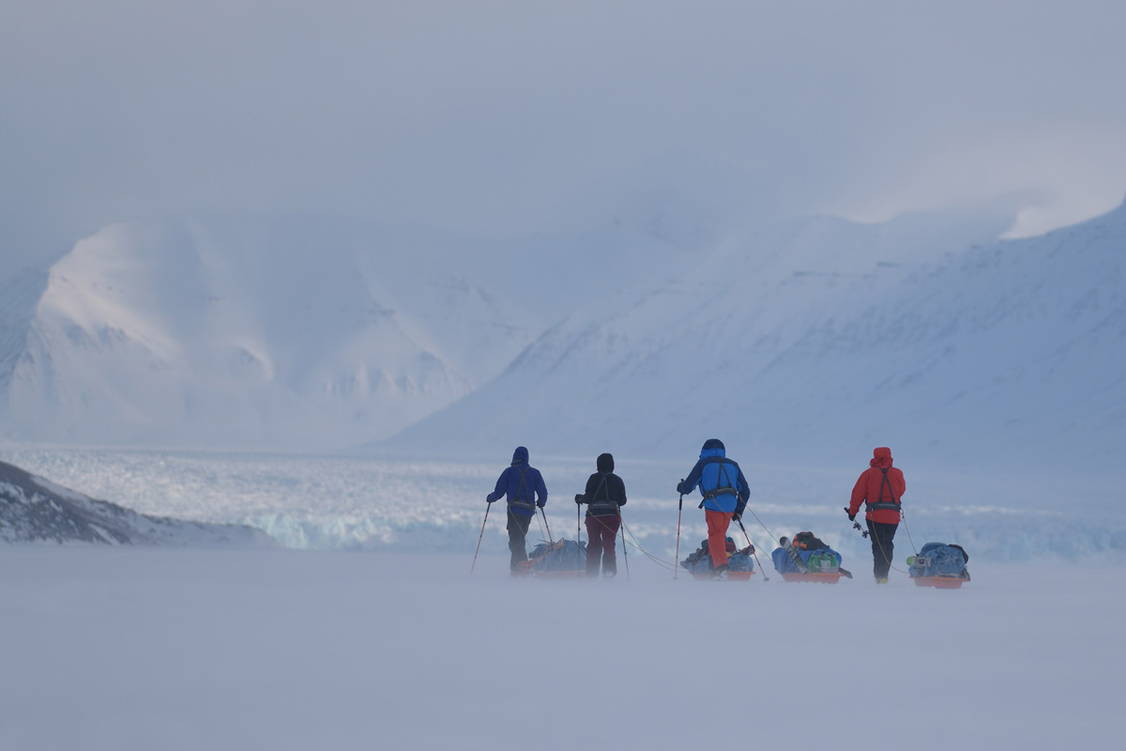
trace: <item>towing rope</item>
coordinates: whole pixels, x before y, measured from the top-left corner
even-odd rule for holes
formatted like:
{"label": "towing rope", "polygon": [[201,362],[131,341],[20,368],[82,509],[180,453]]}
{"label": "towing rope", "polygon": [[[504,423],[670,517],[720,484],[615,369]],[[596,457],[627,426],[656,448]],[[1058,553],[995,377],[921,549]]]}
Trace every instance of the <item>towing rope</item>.
{"label": "towing rope", "polygon": [[626,541],[634,547],[650,560],[668,571],[672,571],[676,569],[676,565],[669,562],[651,553],[642,546],[634,534],[625,523],[623,518],[622,523],[622,529],[628,534],[631,539]]}
{"label": "towing rope", "polygon": [[754,510],[750,508],[749,503],[745,510],[750,512],[751,514],[759,524],[767,533],[772,542],[773,545],[779,538],[775,537],[773,533],[762,521],[754,511]]}

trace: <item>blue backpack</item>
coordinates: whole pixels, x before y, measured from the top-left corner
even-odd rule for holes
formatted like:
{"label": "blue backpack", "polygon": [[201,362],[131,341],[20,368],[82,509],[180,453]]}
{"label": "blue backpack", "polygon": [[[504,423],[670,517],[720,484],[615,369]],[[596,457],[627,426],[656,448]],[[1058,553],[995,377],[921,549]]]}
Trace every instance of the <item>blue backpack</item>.
{"label": "blue backpack", "polygon": [[741,551],[729,556],[728,561],[728,570],[738,572],[754,572],[754,561],[751,553]]}
{"label": "blue backpack", "polygon": [[936,576],[970,578],[966,566],[969,556],[961,546],[935,542],[931,542],[924,545],[917,555],[908,559],[910,577],[931,577]]}
{"label": "blue backpack", "polygon": [[830,573],[839,571],[842,560],[840,553],[828,547],[816,550],[802,550],[787,546],[775,548],[771,555],[773,565],[778,573]]}

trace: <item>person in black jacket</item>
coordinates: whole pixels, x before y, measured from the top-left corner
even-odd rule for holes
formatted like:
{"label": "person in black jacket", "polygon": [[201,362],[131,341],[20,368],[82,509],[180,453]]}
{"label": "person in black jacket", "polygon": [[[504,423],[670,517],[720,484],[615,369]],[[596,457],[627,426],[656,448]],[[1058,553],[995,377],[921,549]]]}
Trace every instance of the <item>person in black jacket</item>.
{"label": "person in black jacket", "polygon": [[574,496],[576,503],[588,505],[585,523],[588,535],[587,558],[586,568],[588,576],[597,576],[600,570],[606,576],[616,575],[615,541],[621,522],[620,507],[626,503],[626,495],[624,483],[620,477],[613,473],[615,461],[610,453],[602,453],[596,460],[597,472],[589,477],[584,494]]}

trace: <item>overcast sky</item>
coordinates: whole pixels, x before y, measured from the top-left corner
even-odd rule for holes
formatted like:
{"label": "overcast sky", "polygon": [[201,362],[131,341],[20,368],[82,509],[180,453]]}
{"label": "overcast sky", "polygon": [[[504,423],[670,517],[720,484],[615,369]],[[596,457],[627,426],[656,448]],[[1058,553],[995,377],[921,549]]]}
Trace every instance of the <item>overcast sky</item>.
{"label": "overcast sky", "polygon": [[1126,2],[798,2],[611,0],[288,1],[0,0],[0,218],[9,262],[48,257],[109,221],[145,215],[209,210],[338,212],[393,223],[421,223],[476,232],[507,233],[581,226],[651,201],[668,210],[757,218],[822,211],[867,219],[1018,193],[1025,208],[1016,232],[1034,232],[1106,211],[1126,195]]}

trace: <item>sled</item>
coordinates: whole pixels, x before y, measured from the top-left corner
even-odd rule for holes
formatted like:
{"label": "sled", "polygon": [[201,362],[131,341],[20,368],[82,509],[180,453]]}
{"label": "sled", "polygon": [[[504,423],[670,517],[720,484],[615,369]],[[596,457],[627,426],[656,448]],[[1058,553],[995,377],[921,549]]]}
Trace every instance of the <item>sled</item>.
{"label": "sled", "polygon": [[839,570],[835,572],[787,572],[780,574],[785,582],[814,582],[836,584],[843,575]]}
{"label": "sled", "polygon": [[580,569],[548,570],[542,571],[537,571],[534,567],[538,560],[529,559],[518,563],[516,573],[522,576],[534,576],[538,578],[569,578],[586,577],[586,572],[585,567]]}
{"label": "sled", "polygon": [[704,581],[730,580],[733,581],[749,581],[755,573],[754,571],[733,571],[729,570],[724,572],[719,576],[714,575],[710,570],[706,572],[690,572],[693,578]]}
{"label": "sled", "polygon": [[957,576],[919,576],[913,578],[916,585],[920,586],[947,589],[959,589],[967,579]]}
{"label": "sled", "polygon": [[755,573],[755,571],[732,571],[728,570],[725,575],[725,578],[729,580],[742,581],[749,581]]}

